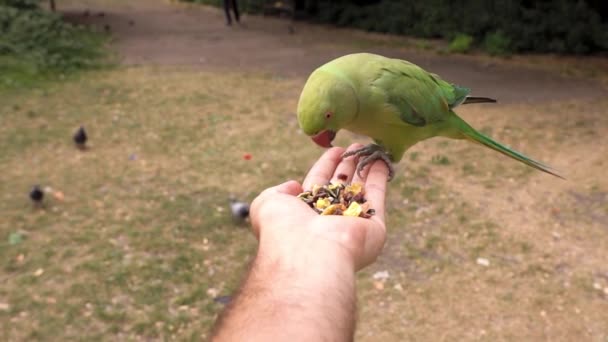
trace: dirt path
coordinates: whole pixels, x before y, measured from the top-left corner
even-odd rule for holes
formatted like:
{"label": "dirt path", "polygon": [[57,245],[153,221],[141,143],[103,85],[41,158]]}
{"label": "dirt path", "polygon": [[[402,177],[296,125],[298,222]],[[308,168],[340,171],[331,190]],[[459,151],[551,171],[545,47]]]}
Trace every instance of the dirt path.
{"label": "dirt path", "polygon": [[108,29],[112,32],[118,54],[125,64],[193,65],[208,69],[252,70],[273,72],[281,76],[294,76],[305,77],[316,67],[333,58],[348,53],[366,51],[409,60],[440,75],[445,79],[472,88],[474,94],[496,97],[504,103],[561,100],[575,98],[594,98],[603,94],[601,88],[595,83],[579,79],[568,79],[552,73],[515,66],[492,63],[482,63],[470,57],[449,55],[442,56],[406,45],[406,40],[395,39],[349,30],[338,30],[321,26],[296,23],[296,34],[291,34],[288,29],[289,21],[245,15],[242,26],[227,27],[224,23],[223,12],[210,7],[157,0],[140,0],[130,1],[126,4],[113,0],[90,0],[63,4],[62,12],[74,20]]}

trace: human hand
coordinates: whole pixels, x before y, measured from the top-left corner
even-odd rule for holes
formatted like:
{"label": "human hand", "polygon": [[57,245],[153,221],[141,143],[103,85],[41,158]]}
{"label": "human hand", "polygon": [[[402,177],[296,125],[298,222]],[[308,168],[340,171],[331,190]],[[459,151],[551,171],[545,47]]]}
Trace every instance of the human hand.
{"label": "human hand", "polygon": [[[290,181],[263,191],[253,202],[251,208],[251,216],[254,234],[260,241],[260,253],[273,260],[280,260],[290,265],[312,264],[317,261],[329,264],[336,262],[342,267],[349,266],[355,271],[359,270],[375,261],[382,249],[386,238],[385,215],[385,195],[388,170],[383,161],[377,161],[363,171],[361,178],[355,173],[357,159],[353,157],[342,159],[343,148],[336,147],[326,151],[310,170],[302,185],[295,181]],[[348,176],[346,183],[363,183],[365,191],[365,196],[376,213],[370,218],[339,216],[321,216],[316,213],[306,204],[296,196],[305,189],[311,189],[313,185],[339,181],[337,176],[342,174]],[[362,147],[356,144],[350,146],[349,150]]]}
{"label": "human hand", "polygon": [[[363,172],[361,177],[355,174],[356,158],[341,159],[343,148],[332,148],[323,154],[309,172],[302,185],[293,180],[265,190],[253,201],[250,211],[254,233],[259,240],[258,251],[244,280],[233,300],[222,314],[214,329],[214,341],[248,340],[253,341],[283,340],[296,341],[352,341],[354,336],[356,305],[356,271],[374,262],[382,249],[386,236],[384,216],[385,193],[388,171],[383,161],[377,161]],[[330,181],[336,182],[340,173],[347,176],[346,182],[363,183],[366,193],[366,197],[376,214],[370,218],[339,216],[321,216],[295,196],[316,184],[325,184]],[[350,149],[358,148],[362,145],[352,145]]]}

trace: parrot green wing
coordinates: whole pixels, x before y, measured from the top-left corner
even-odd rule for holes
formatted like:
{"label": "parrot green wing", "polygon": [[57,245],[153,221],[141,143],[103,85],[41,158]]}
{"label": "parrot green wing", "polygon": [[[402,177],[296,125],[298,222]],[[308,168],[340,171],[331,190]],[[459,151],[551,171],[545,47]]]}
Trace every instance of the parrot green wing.
{"label": "parrot green wing", "polygon": [[469,88],[463,87],[453,84],[447,82],[443,80],[436,74],[430,73],[429,75],[433,78],[434,82],[440,87],[446,100],[448,103],[450,109],[451,109],[465,102],[471,91]]}
{"label": "parrot green wing", "polygon": [[439,122],[444,121],[449,114],[450,110],[464,101],[470,92],[468,88],[461,87],[450,84],[444,81],[435,74],[429,73],[414,64],[401,60],[392,59],[381,65],[379,75],[372,83],[372,87],[384,93],[387,103],[395,108],[401,120],[411,125],[420,127]]}

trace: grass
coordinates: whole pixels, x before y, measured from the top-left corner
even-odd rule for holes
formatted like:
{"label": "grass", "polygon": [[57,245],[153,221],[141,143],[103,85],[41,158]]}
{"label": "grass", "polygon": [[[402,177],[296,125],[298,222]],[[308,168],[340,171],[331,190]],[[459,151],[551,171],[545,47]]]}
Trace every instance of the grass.
{"label": "grass", "polygon": [[[271,75],[203,72],[186,68],[133,67],[97,72],[32,89],[13,89],[0,94],[0,163],[1,167],[0,274],[0,328],[2,340],[71,339],[100,340],[204,340],[222,305],[212,301],[215,295],[231,295],[256,248],[255,240],[247,230],[233,223],[226,211],[230,194],[249,201],[263,189],[289,178],[300,179],[321,151],[298,132],[294,112],[302,79],[275,79]],[[534,173],[522,173],[515,163],[467,142],[421,143],[410,152],[388,194],[388,244],[377,263],[359,275],[359,340],[437,339],[441,330],[445,339],[600,339],[606,337],[606,300],[592,284],[605,281],[605,229],[593,216],[581,221],[585,213],[578,201],[593,209],[599,219],[605,211],[606,182],[592,177],[601,166],[601,150],[590,153],[584,169],[593,181],[592,193],[572,182],[566,185]],[[528,120],[530,108],[508,108],[510,122],[522,132],[496,132],[498,138],[514,142],[541,119]],[[604,137],[584,136],[573,145],[543,136],[543,145],[528,139],[529,152],[568,150]],[[26,193],[35,182],[64,193],[62,202],[48,193],[45,210],[33,210]],[[82,123],[90,134],[90,149],[80,152],[71,145],[71,133]],[[478,115],[473,108],[463,114],[478,127],[491,123],[483,118],[506,118],[500,107]],[[382,269],[391,273],[382,291],[375,288],[371,276]],[[16,231],[24,236],[20,243],[9,245],[9,236]],[[560,207],[560,226],[550,214],[549,207]],[[489,268],[475,264],[478,257],[490,259]],[[605,119],[597,119],[596,129],[608,127]],[[587,119],[600,115],[584,106]],[[571,186],[582,196],[565,196]],[[499,120],[490,125],[496,129],[507,125]],[[560,230],[560,241],[551,236],[551,230]],[[588,127],[573,123],[567,130]],[[548,108],[557,116],[569,114]],[[244,153],[252,153],[252,160],[244,160]],[[546,129],[559,131],[557,124]],[[342,134],[339,143],[349,142]],[[517,178],[517,184],[503,180]]]}
{"label": "grass", "polygon": [[[241,228],[234,225],[224,210],[231,193],[247,200],[264,188],[294,174],[297,165],[278,171],[263,184],[252,186],[252,180],[263,174],[264,161],[276,168],[283,157],[272,152],[281,141],[264,146],[257,143],[273,124],[263,118],[287,107],[269,104],[250,108],[251,115],[238,117],[231,105],[238,98],[247,106],[252,106],[244,89],[232,93],[238,83],[245,82],[272,94],[281,91],[280,86],[261,77],[225,75],[209,80],[210,75],[200,74],[184,85],[181,72],[158,73],[154,70],[131,70],[125,73],[96,74],[92,78],[25,94],[18,93],[2,108],[4,117],[15,123],[13,127],[4,127],[0,148],[7,171],[2,176],[4,185],[11,179],[11,196],[1,209],[10,224],[2,224],[2,236],[17,230],[27,231],[27,239],[18,246],[1,248],[7,280],[11,286],[25,286],[25,292],[8,296],[11,316],[28,311],[30,329],[10,335],[14,338],[56,335],[62,324],[68,324],[63,336],[85,338],[109,333],[118,322],[123,322],[113,334],[132,334],[136,325],[143,336],[156,337],[175,332],[205,334],[219,308],[206,293],[209,287],[227,295],[235,288],[238,275],[254,246],[254,239]],[[65,193],[65,201],[49,198],[46,210],[34,211],[24,196],[33,181]],[[85,124],[91,137],[91,148],[84,152],[75,150],[69,141],[73,128]],[[238,131],[243,123],[247,125],[255,139],[243,140]],[[254,161],[242,160],[243,152],[253,152]],[[190,328],[191,321],[200,322],[199,311],[204,311],[203,323]],[[142,327],[155,327],[156,321],[165,322],[161,331]],[[45,272],[37,278],[31,274],[41,268]],[[36,293],[44,288],[52,289],[48,295]],[[54,305],[46,304],[47,296],[53,296]],[[176,310],[183,306],[191,308],[179,314]],[[34,326],[34,322],[48,322],[41,326]],[[68,96],[75,91],[81,94],[77,97]],[[23,261],[14,262],[21,254]],[[31,111],[38,115],[24,115]],[[83,330],[87,326],[99,328]]]}

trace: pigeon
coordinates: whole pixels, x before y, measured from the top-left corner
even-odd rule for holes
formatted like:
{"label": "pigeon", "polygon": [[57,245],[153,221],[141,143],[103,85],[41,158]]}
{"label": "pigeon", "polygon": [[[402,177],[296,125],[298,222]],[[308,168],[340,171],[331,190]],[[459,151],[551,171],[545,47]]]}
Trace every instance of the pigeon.
{"label": "pigeon", "polygon": [[235,221],[240,222],[241,222],[245,220],[249,217],[249,204],[244,202],[239,201],[231,197],[230,202],[230,207],[232,216]]}
{"label": "pigeon", "polygon": [[87,137],[86,130],[85,132],[84,126],[80,126],[80,127],[74,135],[73,140],[77,147],[84,149],[88,138]]}
{"label": "pigeon", "polygon": [[231,296],[225,295],[227,296],[219,296],[214,298],[214,302],[221,304],[226,305],[230,303],[232,299],[232,296]]}
{"label": "pigeon", "polygon": [[39,185],[35,185],[32,189],[29,194],[30,199],[32,200],[35,205],[40,205],[42,202],[44,197],[44,193],[42,189],[41,189]]}

